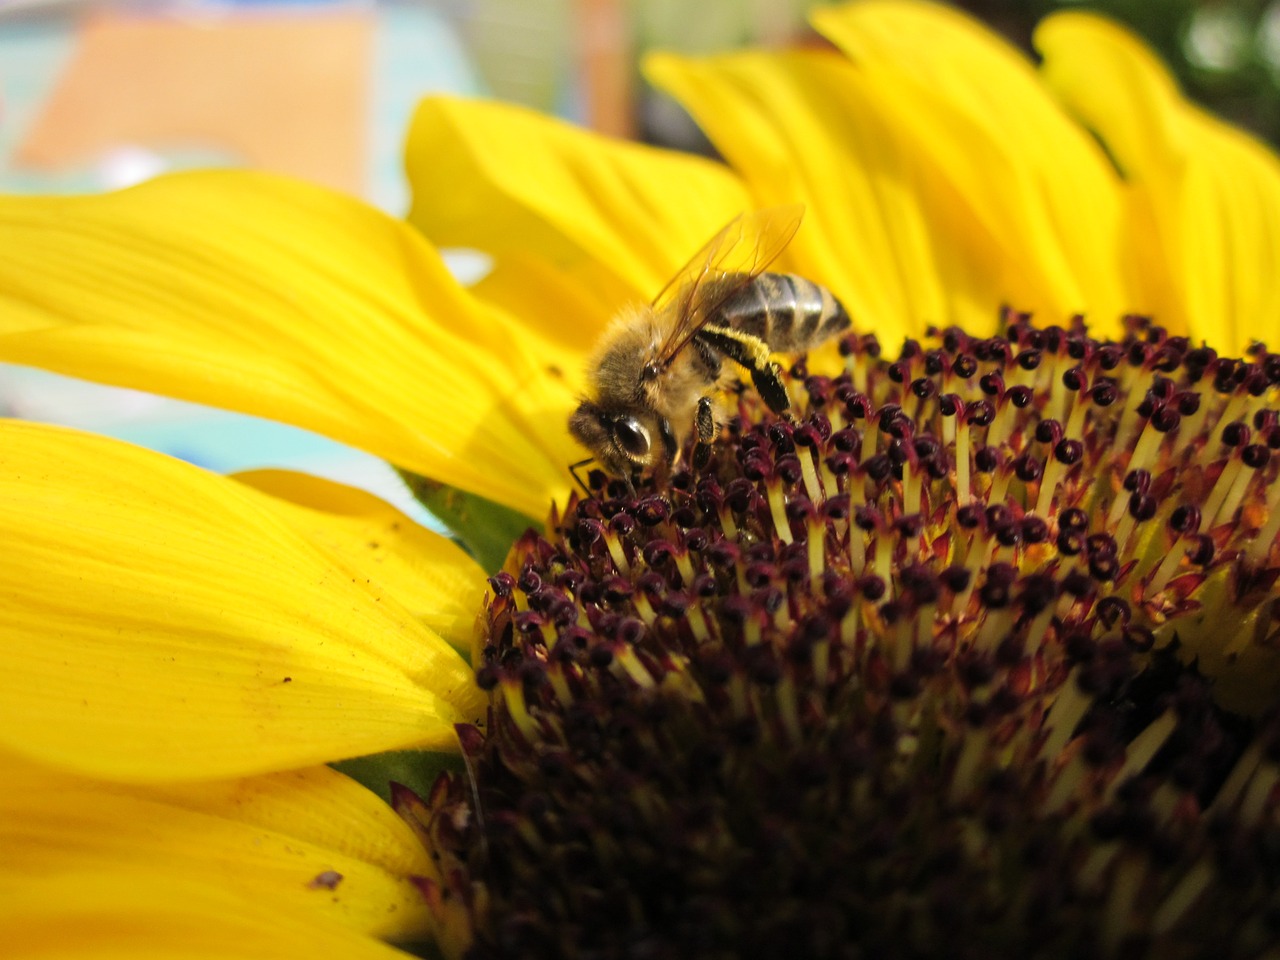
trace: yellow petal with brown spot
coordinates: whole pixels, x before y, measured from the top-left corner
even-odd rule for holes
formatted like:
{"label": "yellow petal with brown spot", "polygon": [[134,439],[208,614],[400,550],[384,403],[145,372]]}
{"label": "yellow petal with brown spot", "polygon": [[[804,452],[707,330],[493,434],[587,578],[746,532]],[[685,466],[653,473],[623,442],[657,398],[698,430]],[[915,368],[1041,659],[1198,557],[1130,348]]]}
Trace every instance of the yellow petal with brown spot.
{"label": "yellow petal with brown spot", "polygon": [[117,784],[64,773],[0,753],[0,849],[5,850],[5,875],[31,879],[80,870],[145,871],[162,864],[165,876],[176,881],[213,882],[248,905],[268,906],[283,913],[312,914],[317,922],[332,923],[374,936],[400,941],[420,939],[431,933],[432,923],[425,901],[411,878],[433,876],[433,862],[407,825],[378,797],[338,772],[323,766],[229,781],[153,785]]}
{"label": "yellow petal with brown spot", "polygon": [[135,871],[82,870],[29,879],[0,874],[0,895],[5,899],[0,924],[6,957],[16,960],[175,960],[313,960],[317,957],[338,956],[351,960],[405,960],[412,956],[380,941],[337,924],[317,921],[314,915],[248,902],[211,879],[205,881],[171,877],[162,864],[149,864]]}

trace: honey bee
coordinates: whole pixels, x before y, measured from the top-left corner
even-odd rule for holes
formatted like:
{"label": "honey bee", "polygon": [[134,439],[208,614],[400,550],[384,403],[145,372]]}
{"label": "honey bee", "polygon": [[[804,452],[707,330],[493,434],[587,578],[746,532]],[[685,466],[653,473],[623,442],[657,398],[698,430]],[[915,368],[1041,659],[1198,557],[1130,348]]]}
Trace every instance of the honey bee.
{"label": "honey bee", "polygon": [[851,320],[831,291],[797,275],[764,272],[796,234],[804,207],[796,205],[743,213],[723,228],[671,279],[650,305],[630,306],[619,313],[602,336],[588,370],[590,393],[569,418],[570,433],[594,455],[572,467],[596,461],[609,473],[631,481],[659,467],[671,468],[690,436],[697,436],[692,458],[695,467],[704,466],[724,419],[724,395],[740,378],[726,360],[748,372],[758,393],[773,413],[783,414],[790,406],[780,367],[770,355],[808,351],[849,327]]}

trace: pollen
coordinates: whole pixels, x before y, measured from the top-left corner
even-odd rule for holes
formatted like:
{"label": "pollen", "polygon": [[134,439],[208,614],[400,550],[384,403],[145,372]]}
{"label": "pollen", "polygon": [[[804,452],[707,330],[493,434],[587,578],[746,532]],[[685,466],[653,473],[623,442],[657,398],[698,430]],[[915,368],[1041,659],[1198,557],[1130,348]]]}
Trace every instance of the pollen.
{"label": "pollen", "polygon": [[492,699],[487,726],[461,728],[466,775],[444,774],[427,802],[401,804],[442,865],[426,899],[469,957],[1083,957],[1255,956],[1280,945],[1280,592],[1280,358],[1258,344],[1243,358],[1225,358],[1134,317],[1120,342],[1094,340],[1080,323],[1042,329],[1011,313],[999,338],[975,339],[956,329],[932,331],[888,360],[872,335],[841,342],[842,369],[812,375],[802,360],[789,371],[790,417],[777,418],[746,392],[706,466],[629,486],[595,473],[591,495],[574,498],[544,533],[527,532],[491,583],[479,680]]}

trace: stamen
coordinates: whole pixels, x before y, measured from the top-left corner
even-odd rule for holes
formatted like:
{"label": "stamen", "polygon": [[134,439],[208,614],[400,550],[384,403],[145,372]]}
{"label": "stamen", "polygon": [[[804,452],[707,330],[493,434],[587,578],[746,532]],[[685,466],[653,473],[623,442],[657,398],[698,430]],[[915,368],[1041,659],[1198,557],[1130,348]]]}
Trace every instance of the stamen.
{"label": "stamen", "polygon": [[800,462],[804,486],[809,498],[815,503],[820,503],[824,501],[826,495],[816,469],[812,453],[817,446],[817,441],[799,445],[799,433],[797,437],[798,446],[796,452]]}
{"label": "stamen", "polygon": [[1244,825],[1252,825],[1260,822],[1264,810],[1269,803],[1280,780],[1280,766],[1270,760],[1263,760],[1256,768],[1245,793],[1239,809],[1238,818]]}
{"label": "stamen", "polygon": [[1162,936],[1171,932],[1215,879],[1216,872],[1212,864],[1202,859],[1196,863],[1162,901],[1152,917],[1152,931],[1157,936]]}
{"label": "stamen", "polygon": [[1146,587],[1145,596],[1154,598],[1163,590],[1188,553],[1182,546],[1185,537],[1196,534],[1200,527],[1201,512],[1195,507],[1182,506],[1176,509],[1171,515],[1169,525],[1174,538],[1160,565]]}
{"label": "stamen", "polygon": [[700,606],[695,604],[689,608],[686,614],[688,623],[695,640],[701,643],[705,643],[712,638],[713,634],[703,611]]}
{"label": "stamen", "polygon": [[1272,550],[1280,540],[1280,479],[1272,479],[1267,488],[1266,501],[1267,520],[1253,539],[1248,549],[1250,561],[1257,566],[1264,563],[1268,558]]}
{"label": "stamen", "polygon": [[1113,799],[1117,789],[1129,778],[1136,775],[1147,765],[1158,750],[1173,732],[1177,724],[1176,715],[1171,711],[1167,711],[1134,738],[1127,751],[1124,763],[1112,778],[1104,795],[1107,800]]}
{"label": "stamen", "polygon": [[1103,929],[1103,943],[1108,955],[1116,953],[1129,930],[1131,919],[1134,915],[1140,887],[1145,871],[1141,862],[1135,858],[1127,857],[1121,861],[1111,882],[1105,913]]}
{"label": "stamen", "polygon": [[612,652],[616,663],[624,670],[630,679],[642,688],[648,689],[654,686],[656,681],[653,676],[640,660],[635,651],[629,644],[623,642],[615,647]]}
{"label": "stamen", "polygon": [[1255,444],[1243,448],[1239,462],[1241,465],[1232,483],[1229,491],[1211,524],[1231,522],[1240,506],[1249,485],[1266,465],[1270,455],[1268,449],[1264,446]]}
{"label": "stamen", "polygon": [[516,676],[507,675],[500,678],[499,685],[506,713],[515,724],[526,739],[532,741],[537,734],[537,727],[528,710],[524,694],[523,680]]}
{"label": "stamen", "polygon": [[647,627],[652,627],[657,619],[657,615],[650,602],[648,597],[645,592],[637,590],[632,596],[632,603],[634,608],[641,619]]}
{"label": "stamen", "polygon": [[1019,407],[1013,401],[1013,397],[1021,395],[1014,392],[1019,388],[1014,388],[1000,396],[996,404],[996,412],[988,430],[986,441],[988,447],[997,448],[1004,446],[1007,442],[1013,430]]}
{"label": "stamen", "polygon": [[821,582],[822,574],[826,568],[827,557],[825,540],[826,530],[826,522],[815,512],[811,511],[806,520],[807,533],[806,538],[806,545],[808,561],[808,570],[811,581],[816,584]]}
{"label": "stamen", "polygon": [[803,742],[803,733],[799,718],[797,703],[797,694],[794,682],[791,676],[786,675],[779,682],[776,688],[776,701],[778,712],[778,716],[789,742],[794,745]]}
{"label": "stamen", "polygon": [[889,599],[892,599],[894,593],[892,572],[893,550],[893,542],[887,529],[881,528],[876,534],[872,568],[873,572],[885,586]]}
{"label": "stamen", "polygon": [[787,504],[780,482],[775,479],[766,485],[766,494],[774,527],[774,531],[780,541],[788,545],[794,542],[787,516]]}
{"label": "stamen", "polygon": [[1218,793],[1209,809],[1212,812],[1224,812],[1233,807],[1253,780],[1263,760],[1263,747],[1261,741],[1255,739],[1237,761]]}
{"label": "stamen", "polygon": [[[991,472],[992,478],[991,487],[986,498],[988,504],[997,505],[1006,504],[1008,487],[1014,475],[1013,463],[1006,457],[993,451],[994,468]],[[986,447],[986,451],[991,451],[992,447]]]}
{"label": "stamen", "polygon": [[687,587],[692,587],[695,580],[695,573],[687,551],[682,548],[677,548],[672,551],[672,556],[675,562],[683,583]]}
{"label": "stamen", "polygon": [[903,494],[903,513],[910,515],[918,514],[920,510],[920,481],[919,472],[913,468],[911,460],[907,460],[902,466],[903,478],[902,482]]}
{"label": "stamen", "polygon": [[1059,689],[1057,696],[1050,707],[1045,720],[1045,727],[1050,733],[1042,749],[1042,755],[1053,761],[1059,756],[1093,702],[1092,698],[1080,689],[1082,666],[1075,666]]}
{"label": "stamen", "polygon": [[630,576],[631,568],[619,537],[610,529],[606,529],[601,533],[611,558],[618,572],[624,576]]}

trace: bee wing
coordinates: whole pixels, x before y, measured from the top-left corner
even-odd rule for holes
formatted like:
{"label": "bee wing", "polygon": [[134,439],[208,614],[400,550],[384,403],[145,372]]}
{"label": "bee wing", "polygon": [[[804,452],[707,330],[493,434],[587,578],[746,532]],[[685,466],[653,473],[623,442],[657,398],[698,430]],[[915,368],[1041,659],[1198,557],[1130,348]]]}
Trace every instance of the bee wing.
{"label": "bee wing", "polygon": [[675,322],[657,354],[658,366],[666,366],[685,347],[700,328],[708,323],[722,304],[766,270],[788,244],[798,229],[804,213],[804,205],[796,204],[743,213],[726,225],[670,280],[653,302],[655,313],[675,316]]}

